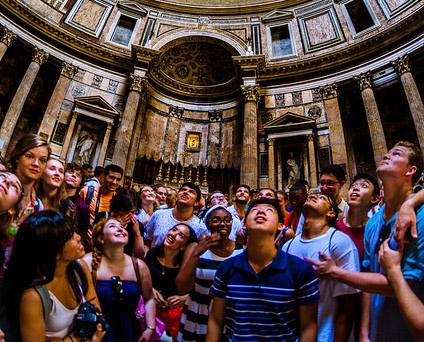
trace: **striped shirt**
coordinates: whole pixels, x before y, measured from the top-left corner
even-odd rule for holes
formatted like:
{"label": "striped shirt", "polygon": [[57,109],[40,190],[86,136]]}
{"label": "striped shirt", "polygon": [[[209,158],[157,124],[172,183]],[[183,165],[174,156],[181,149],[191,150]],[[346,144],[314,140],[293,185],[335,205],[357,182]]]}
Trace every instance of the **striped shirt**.
{"label": "striped shirt", "polygon": [[298,320],[299,316],[298,311],[298,306],[318,302],[319,296],[318,280],[311,266],[303,260],[278,250],[273,262],[258,273],[253,270],[248,261],[246,252],[222,263],[217,272],[211,291],[213,295],[225,299],[225,313],[224,340],[233,341],[295,341],[299,339]]}
{"label": "striped shirt", "polygon": [[195,284],[184,306],[183,311],[178,338],[178,341],[204,341],[207,333],[207,327],[209,312],[209,305],[211,300],[210,291],[215,275],[216,271],[221,263],[225,260],[242,252],[242,250],[235,250],[230,257],[219,257],[209,250],[207,250],[200,258],[195,274]]}

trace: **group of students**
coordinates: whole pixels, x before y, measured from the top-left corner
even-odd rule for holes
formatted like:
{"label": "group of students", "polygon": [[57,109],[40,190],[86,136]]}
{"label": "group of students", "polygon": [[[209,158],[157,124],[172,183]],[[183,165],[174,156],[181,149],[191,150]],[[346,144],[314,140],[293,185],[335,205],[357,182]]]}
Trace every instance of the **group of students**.
{"label": "group of students", "polygon": [[[51,156],[48,144],[37,135],[27,134],[20,139],[0,173],[0,217],[1,263],[0,339],[30,341],[78,341],[83,339],[77,317],[85,303],[93,303],[98,309],[97,315],[107,320],[93,325],[88,339],[92,341],[150,341],[158,338],[159,319],[164,331],[161,340],[186,341],[351,341],[398,341],[424,338],[424,222],[424,192],[419,186],[412,190],[423,170],[422,152],[410,142],[398,142],[384,157],[376,169],[383,186],[371,175],[359,174],[352,179],[346,200],[341,197],[346,178],[343,168],[334,164],[320,171],[319,189],[310,189],[306,181],[298,180],[287,193],[268,188],[253,190],[247,185],[239,185],[232,206],[223,192],[214,190],[205,200],[198,186],[190,182],[185,183],[176,191],[159,184],[154,186],[142,185],[138,192],[120,187],[124,171],[117,165],[96,168],[91,175],[88,166],[66,164]],[[141,320],[135,313],[142,297],[145,313]]]}

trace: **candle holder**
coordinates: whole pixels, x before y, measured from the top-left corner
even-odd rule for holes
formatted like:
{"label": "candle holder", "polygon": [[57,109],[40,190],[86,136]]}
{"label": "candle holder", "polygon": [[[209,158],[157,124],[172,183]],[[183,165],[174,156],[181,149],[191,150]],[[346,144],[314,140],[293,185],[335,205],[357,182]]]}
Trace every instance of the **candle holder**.
{"label": "candle holder", "polygon": [[203,187],[208,187],[207,176],[207,168],[208,168],[206,164],[204,171],[202,186]]}
{"label": "candle holder", "polygon": [[175,164],[174,174],[172,179],[171,182],[171,183],[176,184],[178,184],[177,171],[178,173],[178,164]]}
{"label": "candle holder", "polygon": [[187,178],[189,182],[192,182],[192,166],[190,163],[189,167],[188,178]]}
{"label": "candle holder", "polygon": [[160,164],[157,176],[155,180],[157,183],[161,183],[162,181],[162,165],[163,163],[161,159]]}
{"label": "candle holder", "polygon": [[164,180],[165,184],[169,183],[170,181],[170,175],[171,163],[169,162],[167,166],[167,168],[166,175]]}

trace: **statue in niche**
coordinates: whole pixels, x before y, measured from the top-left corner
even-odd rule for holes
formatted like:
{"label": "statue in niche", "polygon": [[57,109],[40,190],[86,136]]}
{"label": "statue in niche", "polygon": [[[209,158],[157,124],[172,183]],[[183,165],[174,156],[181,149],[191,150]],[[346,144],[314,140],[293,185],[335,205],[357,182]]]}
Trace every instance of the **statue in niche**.
{"label": "statue in niche", "polygon": [[286,190],[289,190],[296,180],[300,178],[300,170],[299,166],[295,160],[293,152],[289,152],[289,157],[286,162],[287,165],[288,177],[287,185]]}
{"label": "statue in niche", "polygon": [[81,137],[78,142],[76,147],[79,151],[78,155],[80,160],[81,164],[90,164],[93,151],[95,144],[95,137],[89,134],[86,134]]}

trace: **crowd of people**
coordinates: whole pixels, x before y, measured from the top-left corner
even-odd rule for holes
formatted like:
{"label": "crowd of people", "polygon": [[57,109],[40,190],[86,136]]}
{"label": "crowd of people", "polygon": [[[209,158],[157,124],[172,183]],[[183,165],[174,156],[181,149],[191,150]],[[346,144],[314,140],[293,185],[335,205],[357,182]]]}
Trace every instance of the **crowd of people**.
{"label": "crowd of people", "polygon": [[[52,155],[48,143],[36,134],[27,134],[20,139],[7,159],[0,162],[0,341],[212,341],[397,341],[424,340],[424,221],[423,158],[421,150],[410,142],[400,141],[386,153],[376,170],[379,181],[370,174],[357,174],[347,185],[346,172],[341,166],[331,165],[321,170],[318,188],[311,188],[307,181],[300,179],[294,181],[287,193],[270,188],[253,189],[244,184],[237,186],[233,199],[220,190],[203,195],[198,185],[187,181],[174,190],[162,184],[143,185],[137,190],[122,188],[123,168],[112,164],[105,167],[65,163]],[[348,188],[347,197],[343,198],[344,185]]]}

